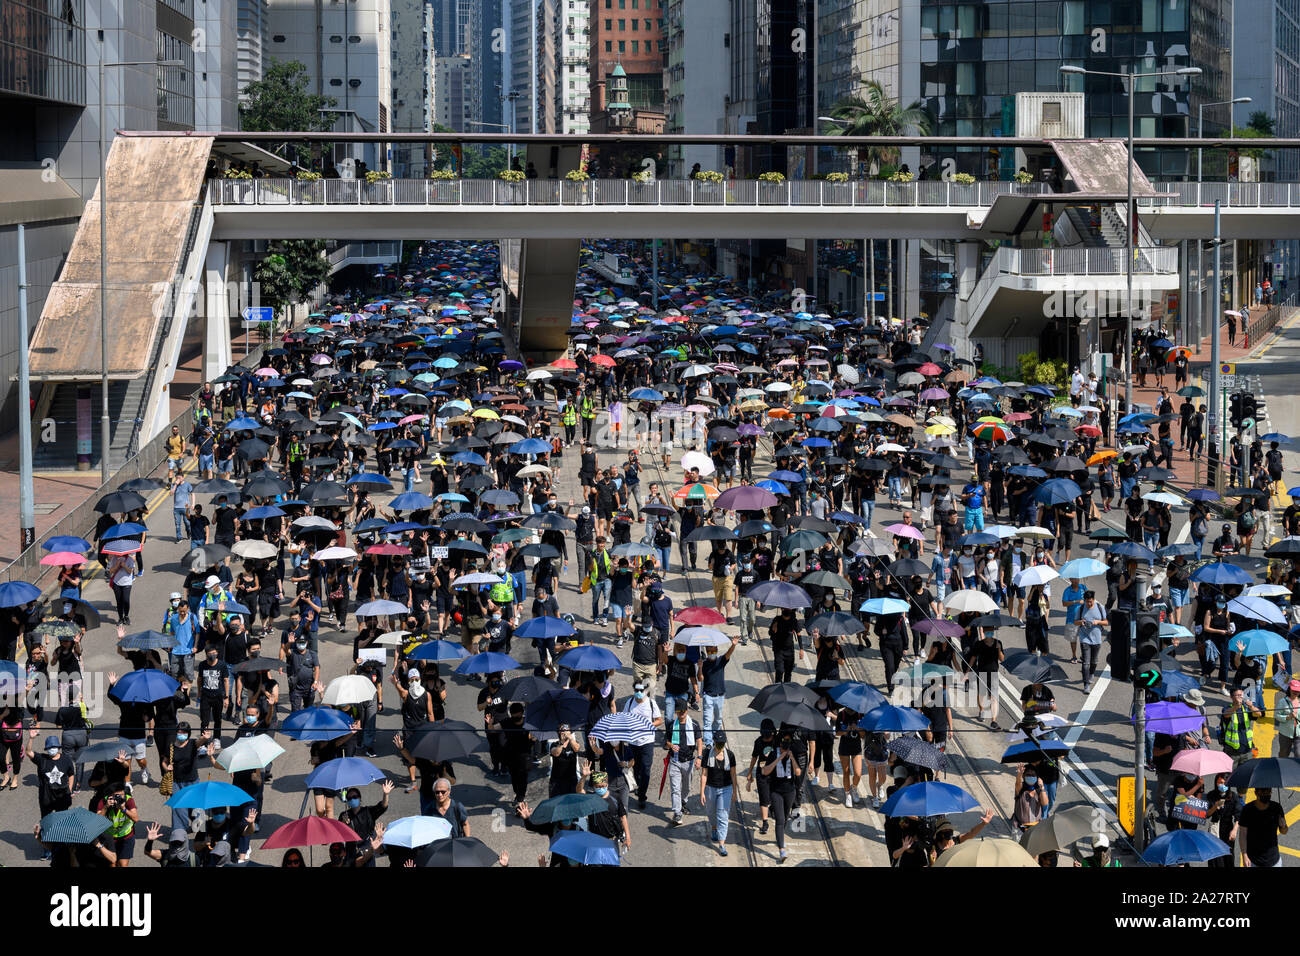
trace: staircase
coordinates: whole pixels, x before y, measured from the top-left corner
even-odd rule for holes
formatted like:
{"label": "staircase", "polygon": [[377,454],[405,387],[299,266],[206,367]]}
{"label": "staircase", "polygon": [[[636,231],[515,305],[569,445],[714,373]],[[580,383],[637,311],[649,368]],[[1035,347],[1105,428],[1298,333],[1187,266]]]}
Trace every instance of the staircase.
{"label": "staircase", "polygon": [[[34,423],[35,443],[33,451],[33,466],[36,471],[70,470],[77,460],[77,398],[78,386],[74,383],[54,383],[45,387],[55,390],[45,417],[55,421],[54,442],[42,442],[40,423]],[[123,409],[138,408],[143,385],[142,378],[127,382],[109,381],[110,450],[110,471],[119,468],[125,460],[120,443],[125,441],[134,423],[123,421]],[[90,469],[96,472],[100,467],[101,441],[100,406],[101,386],[96,382],[91,388],[91,438]]]}

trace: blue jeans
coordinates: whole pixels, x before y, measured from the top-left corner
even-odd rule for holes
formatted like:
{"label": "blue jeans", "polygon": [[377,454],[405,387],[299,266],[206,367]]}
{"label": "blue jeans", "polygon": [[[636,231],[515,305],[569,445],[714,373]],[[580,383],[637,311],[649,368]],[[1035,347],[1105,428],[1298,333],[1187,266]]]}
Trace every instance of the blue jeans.
{"label": "blue jeans", "polygon": [[591,586],[592,606],[591,616],[594,620],[597,616],[603,606],[608,612],[609,601],[612,588],[611,579],[607,578],[597,582]]}
{"label": "blue jeans", "polygon": [[861,513],[866,525],[870,525],[874,514],[875,502],[874,500],[863,500],[861,507]]}
{"label": "blue jeans", "polygon": [[210,454],[200,454],[198,458],[198,468],[200,472],[211,472],[214,468],[214,457]]}
{"label": "blue jeans", "polygon": [[729,815],[733,794],[733,787],[729,785],[722,787],[705,786],[706,807],[711,833],[716,832],[719,842],[725,844],[727,838],[729,823]]}
{"label": "blue jeans", "polygon": [[1203,548],[1205,537],[1201,536],[1202,537],[1192,537],[1191,540],[1196,549],[1196,557],[1199,558],[1203,557]]}
{"label": "blue jeans", "polygon": [[890,476],[887,481],[888,487],[888,494],[891,501],[902,499],[902,494],[901,477]]}
{"label": "blue jeans", "polygon": [[1152,550],[1157,550],[1159,547],[1160,536],[1158,531],[1143,531],[1143,538],[1144,546]]}
{"label": "blue jeans", "polygon": [[985,526],[984,521],[983,508],[966,507],[965,511],[964,520],[964,532],[970,532],[973,530],[982,532]]}
{"label": "blue jeans", "polygon": [[671,547],[661,547],[656,549],[658,555],[660,566],[663,572],[667,573],[670,569],[670,559]]}
{"label": "blue jeans", "polygon": [[174,508],[174,513],[176,532],[176,540],[178,543],[186,537],[188,533],[186,510],[183,508]]}
{"label": "blue jeans", "polygon": [[1134,477],[1121,478],[1121,497],[1126,499],[1130,495],[1133,488],[1137,481],[1138,480]]}
{"label": "blue jeans", "polygon": [[676,695],[665,692],[663,713],[675,715],[675,708],[678,701],[685,703],[689,703],[690,694],[689,690]]}
{"label": "blue jeans", "polygon": [[516,603],[521,602],[527,598],[527,577],[526,573],[522,571],[512,572],[511,576],[515,593]]}
{"label": "blue jeans", "polygon": [[1048,798],[1047,806],[1042,809],[1041,819],[1048,819],[1056,801],[1057,790],[1059,782],[1044,783],[1044,788]]}
{"label": "blue jeans", "polygon": [[721,727],[721,719],[724,697],[702,694],[703,701],[702,708],[702,736],[706,749],[712,746],[713,741],[712,736],[713,730]]}
{"label": "blue jeans", "polygon": [[414,490],[415,478],[413,470],[408,469],[405,474],[404,479],[404,491],[407,492]]}

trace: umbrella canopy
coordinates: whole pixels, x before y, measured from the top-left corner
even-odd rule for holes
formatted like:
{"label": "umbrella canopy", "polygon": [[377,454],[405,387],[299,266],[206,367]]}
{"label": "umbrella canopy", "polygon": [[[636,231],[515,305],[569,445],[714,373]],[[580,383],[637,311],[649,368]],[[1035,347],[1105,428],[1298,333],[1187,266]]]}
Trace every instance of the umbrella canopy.
{"label": "umbrella canopy", "polygon": [[385,774],[369,761],[359,757],[341,757],[324,762],[316,767],[307,777],[304,783],[307,788],[334,791],[341,791],[354,786],[358,787],[386,779]]}
{"label": "umbrella canopy", "polygon": [[585,865],[600,865],[617,866],[621,862],[618,848],[612,840],[584,831],[576,830],[563,832],[555,837],[550,846],[551,852]]}
{"label": "umbrella canopy", "polygon": [[519,668],[523,666],[512,657],[506,654],[491,652],[484,652],[465,658],[455,669],[455,673],[463,675],[474,674],[496,673]]}
{"label": "umbrella canopy", "polygon": [[420,757],[436,763],[463,758],[479,750],[486,748],[487,744],[478,731],[466,722],[454,720],[444,720],[436,723],[426,723],[415,729],[406,733],[405,748],[413,757]]}
{"label": "umbrella canopy", "polygon": [[935,861],[934,867],[998,867],[1039,868],[1037,860],[1018,844],[1008,839],[977,837],[944,851]]}
{"label": "umbrella canopy", "polygon": [[95,813],[83,807],[76,807],[51,813],[40,819],[40,841],[49,844],[89,844],[109,828],[111,823],[106,815]]}
{"label": "umbrella canopy", "polygon": [[997,613],[998,605],[986,594],[982,591],[971,589],[962,589],[950,593],[943,602],[945,611],[957,613]]}
{"label": "umbrella canopy", "polygon": [[384,845],[413,849],[425,846],[436,841],[449,839],[452,835],[452,826],[450,822],[440,817],[430,816],[408,816],[396,820],[385,829],[382,841]]}
{"label": "umbrella canopy", "polygon": [[238,739],[228,747],[222,749],[217,759],[219,765],[232,774],[241,771],[261,769],[265,767],[274,759],[285,752],[283,747],[276,743],[270,735],[260,734]]}
{"label": "umbrella canopy", "polygon": [[937,816],[980,809],[978,801],[967,792],[954,785],[933,781],[910,784],[900,789],[881,805],[880,812],[886,816]]}
{"label": "umbrella canopy", "polygon": [[570,793],[544,800],[531,810],[530,820],[535,824],[571,821],[608,810],[608,805],[604,798],[591,794]]}
{"label": "umbrella canopy", "polygon": [[1251,759],[1241,762],[1228,781],[1230,787],[1264,788],[1279,789],[1300,787],[1300,760],[1269,757]]}
{"label": "umbrella canopy", "polygon": [[1022,837],[1020,843],[1030,855],[1036,857],[1044,853],[1063,849],[1082,838],[1095,836],[1096,812],[1092,806],[1076,806],[1063,810],[1057,810],[1038,824],[1028,829]]}
{"label": "umbrella canopy", "polygon": [[345,675],[335,678],[327,685],[321,701],[328,706],[340,707],[364,703],[376,698],[376,688],[369,678],[359,675]]}
{"label": "umbrella canopy", "polygon": [[283,849],[293,847],[320,845],[327,845],[337,842],[352,843],[362,839],[350,827],[335,819],[315,815],[289,822],[274,831],[262,845],[262,849]]}
{"label": "umbrella canopy", "polygon": [[1199,777],[1211,776],[1220,773],[1231,773],[1233,769],[1233,761],[1231,756],[1223,752],[1202,747],[1179,751],[1172,761],[1171,771],[1194,774]]}
{"label": "umbrella canopy", "polygon": [[109,691],[109,696],[120,703],[136,702],[141,703],[150,703],[171,697],[179,687],[179,683],[171,677],[160,670],[149,668],[130,672],[118,680]]}
{"label": "umbrella canopy", "polygon": [[1203,862],[1232,854],[1232,850],[1226,843],[1213,834],[1198,830],[1180,829],[1165,833],[1153,840],[1143,853],[1141,858],[1147,863],[1163,866],[1176,866],[1184,863]]}
{"label": "umbrella canopy", "polygon": [[456,837],[433,841],[422,848],[416,856],[416,865],[422,867],[491,867],[500,861],[500,855],[476,838],[468,837]]}
{"label": "umbrella canopy", "polygon": [[292,713],[282,722],[281,731],[284,735],[299,741],[323,741],[335,739],[351,731],[351,718],[341,711],[328,707],[316,706],[302,709]]}
{"label": "umbrella canopy", "polygon": [[788,609],[806,608],[812,606],[811,598],[804,589],[796,585],[776,580],[769,580],[753,586],[747,595],[759,604]]}
{"label": "umbrella canopy", "polygon": [[640,713],[624,711],[603,716],[588,730],[588,737],[609,743],[627,743],[639,746],[653,742],[655,738],[655,729],[649,718]]}
{"label": "umbrella canopy", "polygon": [[209,780],[186,786],[166,801],[166,805],[176,809],[209,809],[219,807],[239,807],[253,802],[254,798],[241,789],[228,783]]}
{"label": "umbrella canopy", "polygon": [[863,729],[880,732],[902,732],[929,729],[930,721],[917,710],[909,707],[901,707],[886,703],[864,713],[859,723]]}

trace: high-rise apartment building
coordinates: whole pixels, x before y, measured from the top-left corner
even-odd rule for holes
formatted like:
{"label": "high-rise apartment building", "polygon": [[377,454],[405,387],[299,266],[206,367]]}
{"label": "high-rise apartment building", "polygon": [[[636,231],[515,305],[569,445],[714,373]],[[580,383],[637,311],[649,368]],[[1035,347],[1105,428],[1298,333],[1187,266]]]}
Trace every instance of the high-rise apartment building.
{"label": "high-rise apartment building", "polygon": [[472,119],[469,91],[472,59],[469,55],[436,57],[436,78],[434,84],[436,111],[435,121],[457,132],[471,132],[476,130],[468,124]]}
{"label": "high-rise apartment building", "polygon": [[509,118],[503,119],[506,96],[505,84],[509,59],[508,32],[504,21],[502,0],[478,0],[470,5],[467,48],[472,60],[470,93],[472,118],[483,125],[475,128],[483,132],[501,133]]}
{"label": "high-rise apartment building", "polygon": [[667,44],[664,38],[665,0],[589,0],[590,111],[593,118],[605,111],[608,100],[605,84],[615,65],[621,65],[627,76],[630,105],[637,110],[663,111],[664,107],[664,69],[666,65]]}
{"label": "high-rise apartment building", "polygon": [[[392,75],[392,128],[394,132],[426,132],[431,131],[435,113],[434,88],[436,61],[433,44],[434,7],[425,0],[390,0],[392,36],[391,41]],[[394,145],[392,155],[394,176],[419,178],[427,175],[432,152],[429,145],[399,143]]]}

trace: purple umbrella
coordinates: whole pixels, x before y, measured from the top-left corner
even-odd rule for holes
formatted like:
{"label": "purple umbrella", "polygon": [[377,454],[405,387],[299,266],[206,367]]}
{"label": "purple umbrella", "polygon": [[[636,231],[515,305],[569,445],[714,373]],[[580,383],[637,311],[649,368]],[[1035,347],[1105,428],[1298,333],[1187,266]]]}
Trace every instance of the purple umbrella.
{"label": "purple umbrella", "polygon": [[1200,731],[1204,720],[1195,708],[1181,702],[1163,701],[1146,705],[1145,711],[1147,731],[1172,734]]}
{"label": "purple umbrella", "polygon": [[738,426],[737,431],[740,436],[761,436],[766,434],[764,429],[759,425],[750,423],[743,423]]}
{"label": "purple umbrella", "polygon": [[736,511],[757,511],[776,506],[779,502],[776,496],[768,490],[754,486],[738,486],[722,492],[715,500],[713,506],[716,509]]}
{"label": "purple umbrella", "polygon": [[945,401],[949,399],[950,395],[945,389],[936,387],[926,389],[919,394],[918,399],[929,401],[934,400]]}
{"label": "purple umbrella", "polygon": [[514,360],[507,359],[499,363],[499,369],[507,371],[514,371],[522,369],[524,367],[521,362]]}
{"label": "purple umbrella", "polygon": [[955,353],[955,348],[950,345],[940,343],[942,344],[935,344],[933,348],[949,352]]}
{"label": "purple umbrella", "polygon": [[922,633],[950,638],[960,637],[964,634],[964,630],[956,621],[928,618],[917,621],[911,625],[913,629]]}
{"label": "purple umbrella", "polygon": [[797,585],[777,580],[770,580],[753,586],[747,596],[753,599],[759,604],[782,608],[811,608],[812,602],[806,591]]}

